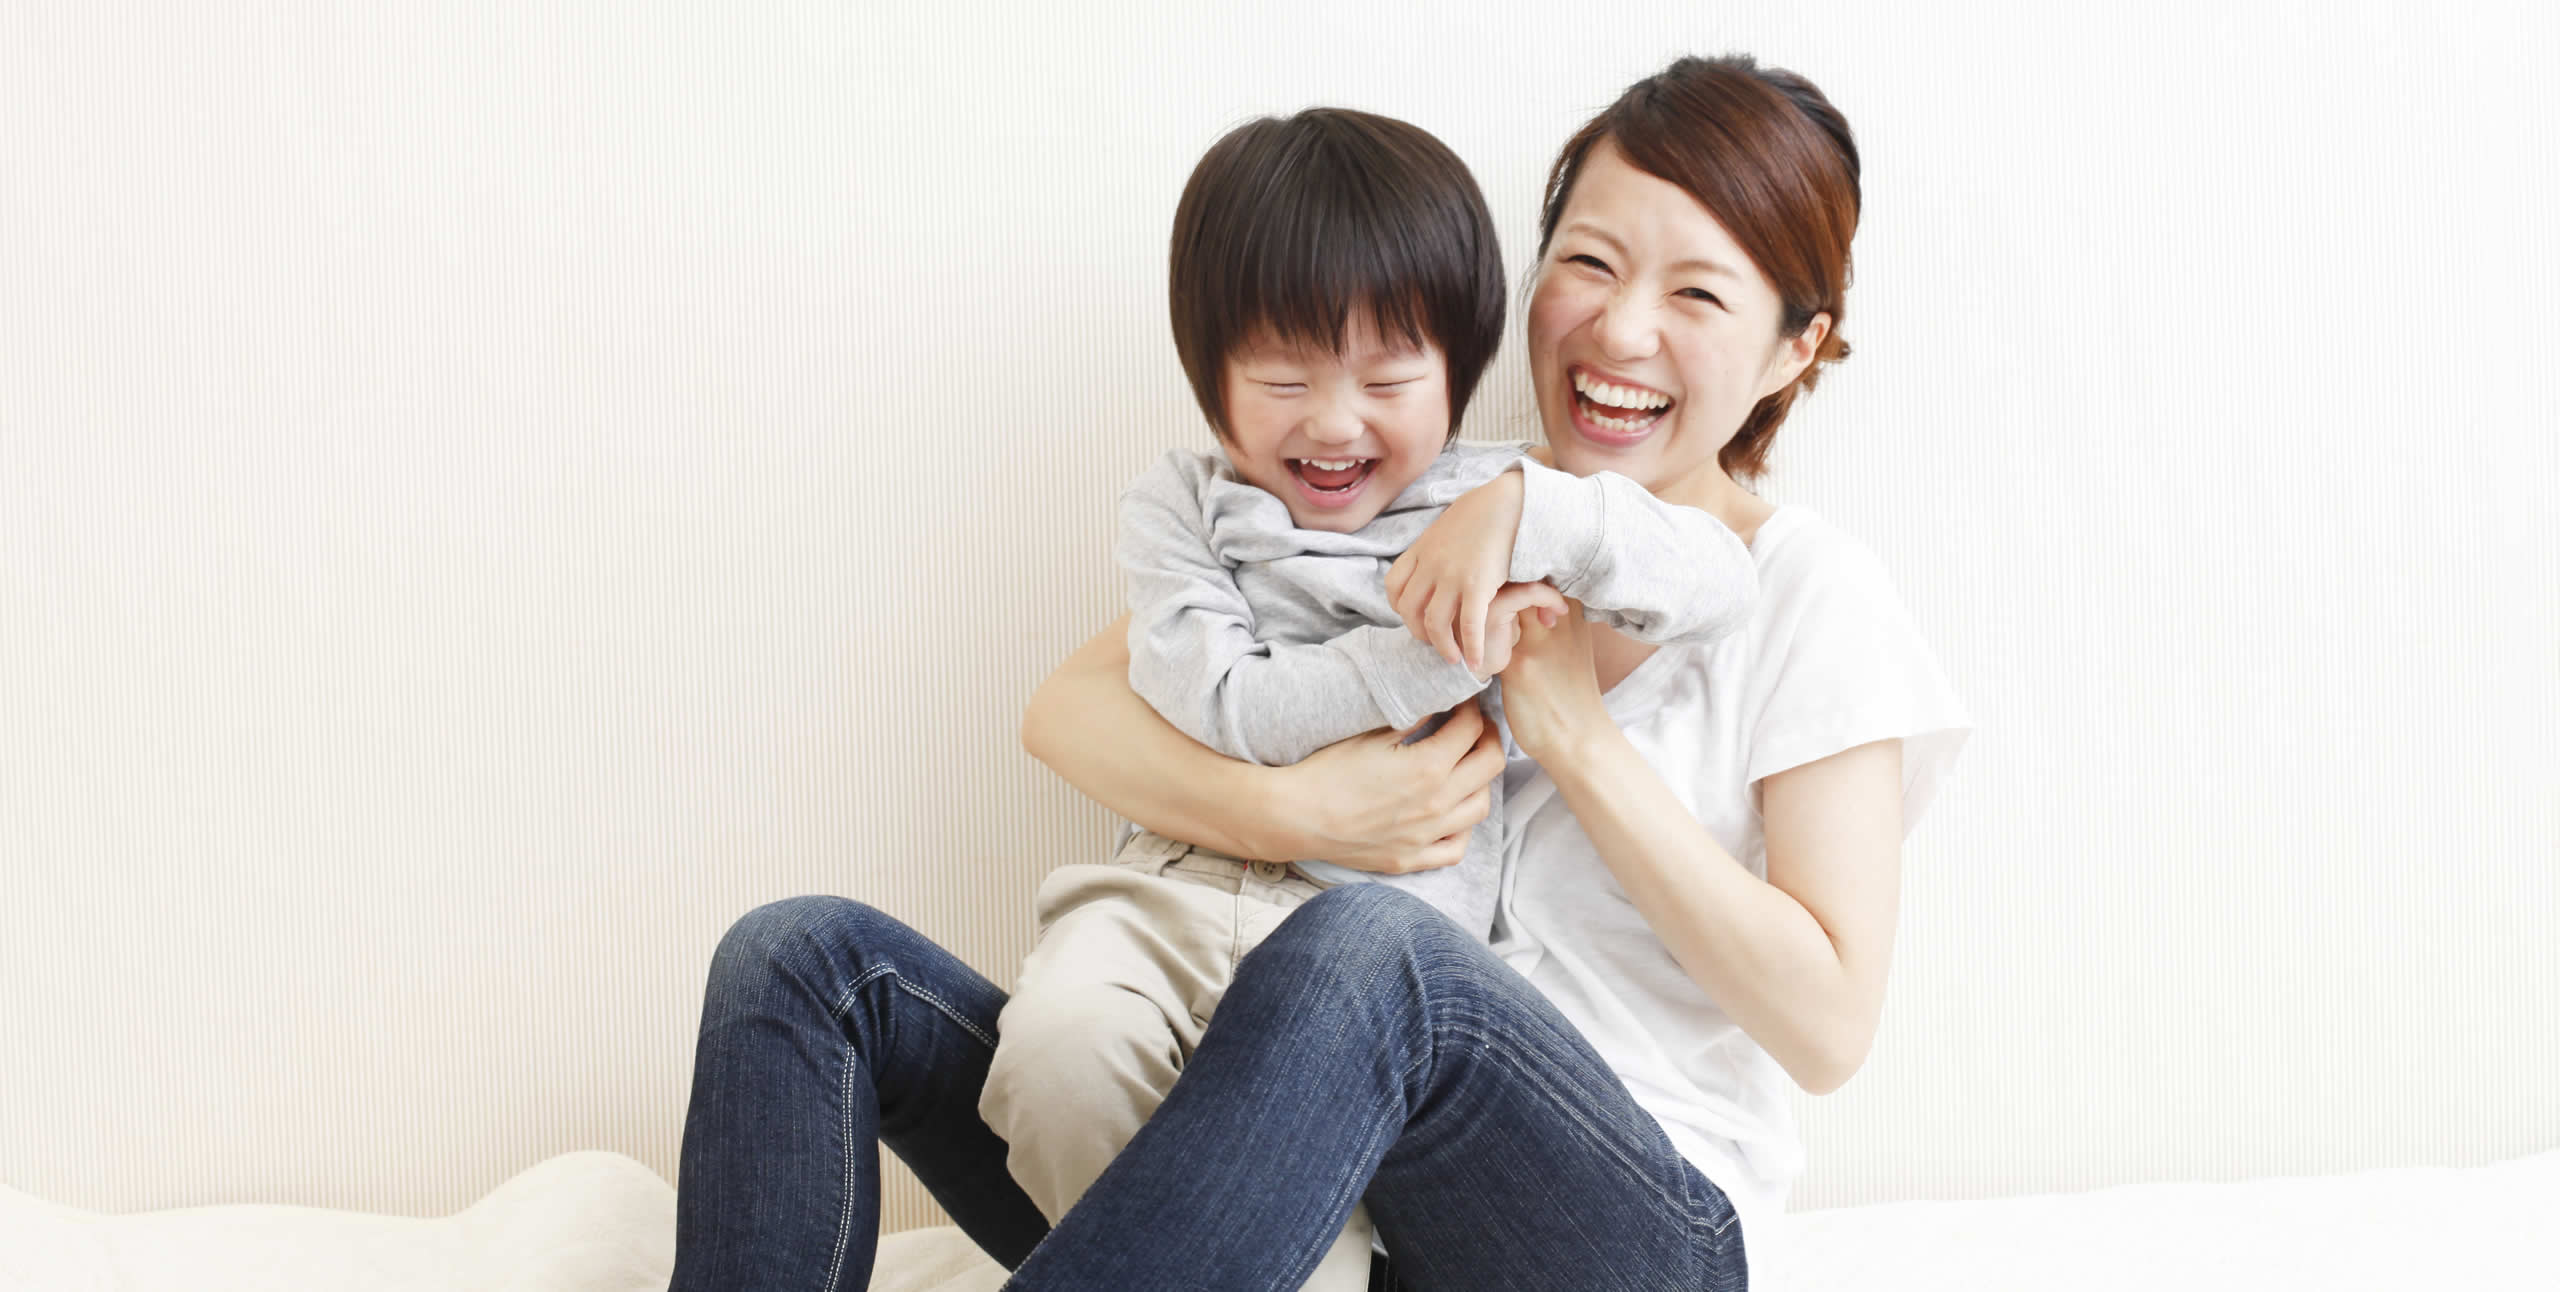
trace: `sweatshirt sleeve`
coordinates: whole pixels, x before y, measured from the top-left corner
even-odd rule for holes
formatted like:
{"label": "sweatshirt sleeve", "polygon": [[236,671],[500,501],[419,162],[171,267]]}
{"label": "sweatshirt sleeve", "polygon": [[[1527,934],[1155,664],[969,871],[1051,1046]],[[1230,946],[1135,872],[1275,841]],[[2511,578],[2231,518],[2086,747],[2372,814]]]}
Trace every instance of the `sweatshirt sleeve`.
{"label": "sweatshirt sleeve", "polygon": [[1119,554],[1130,588],[1130,685],[1166,720],[1196,740],[1229,756],[1269,766],[1292,764],[1328,744],[1379,728],[1407,728],[1480,692],[1486,684],[1400,627],[1359,626],[1318,645],[1258,641],[1254,616],[1229,567],[1211,548],[1197,493],[1175,470],[1151,470],[1122,497]]}
{"label": "sweatshirt sleeve", "polygon": [[1759,596],[1752,553],[1720,520],[1702,510],[1665,502],[1628,477],[1607,471],[1579,477],[1522,457],[1517,468],[1524,476],[1523,502],[1509,576],[1512,581],[1544,580],[1584,605],[1588,616],[1648,643],[1711,642],[1748,623]]}

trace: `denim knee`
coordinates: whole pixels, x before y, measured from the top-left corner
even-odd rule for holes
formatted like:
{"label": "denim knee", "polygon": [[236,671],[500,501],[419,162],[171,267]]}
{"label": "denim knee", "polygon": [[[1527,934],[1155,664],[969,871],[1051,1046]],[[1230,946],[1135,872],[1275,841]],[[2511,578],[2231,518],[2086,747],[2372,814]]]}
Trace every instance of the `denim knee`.
{"label": "denim knee", "polygon": [[[1427,903],[1399,889],[1373,883],[1353,883],[1336,886],[1300,905],[1257,949],[1240,962],[1233,991],[1249,987],[1315,994],[1367,993],[1384,980],[1398,980],[1419,986],[1434,966],[1481,949],[1478,943]],[[1398,965],[1417,972],[1397,972]]]}
{"label": "denim knee", "polygon": [[826,963],[890,941],[903,926],[871,906],[842,897],[810,895],[777,900],[753,909],[735,921],[716,948],[709,973],[708,996],[715,1003],[758,999],[779,981],[823,978]]}
{"label": "denim knee", "polygon": [[1314,955],[1374,954],[1382,950],[1397,954],[1431,949],[1449,937],[1471,942],[1451,921],[1420,899],[1400,889],[1378,883],[1351,883],[1334,886],[1303,904],[1277,928],[1265,944],[1284,942]]}

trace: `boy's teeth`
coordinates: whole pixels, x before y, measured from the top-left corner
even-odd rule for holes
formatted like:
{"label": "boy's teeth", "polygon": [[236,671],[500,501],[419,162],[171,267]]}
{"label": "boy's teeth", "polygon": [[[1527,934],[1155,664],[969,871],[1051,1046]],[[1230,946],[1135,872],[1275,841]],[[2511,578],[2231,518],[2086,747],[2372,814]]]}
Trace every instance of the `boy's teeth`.
{"label": "boy's teeth", "polygon": [[1576,390],[1595,403],[1630,410],[1647,410],[1666,406],[1670,401],[1668,397],[1657,392],[1621,387],[1594,379],[1584,372],[1577,371],[1572,375]]}
{"label": "boy's teeth", "polygon": [[1355,458],[1335,460],[1301,459],[1306,465],[1322,470],[1348,470],[1356,468],[1364,460]]}

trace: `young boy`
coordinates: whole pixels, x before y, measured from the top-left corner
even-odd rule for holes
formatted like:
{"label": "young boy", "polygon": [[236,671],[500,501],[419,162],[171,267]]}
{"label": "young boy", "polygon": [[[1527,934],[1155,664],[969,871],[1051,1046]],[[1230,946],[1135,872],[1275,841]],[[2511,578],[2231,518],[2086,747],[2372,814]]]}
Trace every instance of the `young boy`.
{"label": "young boy", "polygon": [[[1574,596],[1594,618],[1650,641],[1714,639],[1747,620],[1757,593],[1751,558],[1737,538],[1706,513],[1665,504],[1621,476],[1570,477],[1525,458],[1522,447],[1455,443],[1465,406],[1501,338],[1506,288],[1493,224],[1468,169],[1437,138],[1402,121],[1333,108],[1244,124],[1204,154],[1179,200],[1171,256],[1171,305],[1178,352],[1223,453],[1172,452],[1124,495],[1119,555],[1131,581],[1130,685],[1175,726],[1228,756],[1279,766],[1367,730],[1411,728],[1482,693],[1517,638],[1517,616]],[[1384,882],[1409,890],[1481,939],[1491,934],[1504,840],[1499,798],[1456,866],[1386,877],[1311,860],[1256,864],[1141,831],[1108,864],[1063,866],[1044,881],[1035,906],[1040,935],[1006,1009],[980,1109],[1009,1145],[1009,1169],[1053,1223],[1081,1195],[1167,1093],[1241,960],[1296,905],[1334,883]],[[1512,529],[1506,590],[1470,601],[1466,637],[1481,675],[1408,629],[1385,590],[1389,565],[1463,495],[1496,486],[1469,514]],[[1370,1226],[1359,1210],[1307,1286],[1355,1291],[1366,1287]]]}

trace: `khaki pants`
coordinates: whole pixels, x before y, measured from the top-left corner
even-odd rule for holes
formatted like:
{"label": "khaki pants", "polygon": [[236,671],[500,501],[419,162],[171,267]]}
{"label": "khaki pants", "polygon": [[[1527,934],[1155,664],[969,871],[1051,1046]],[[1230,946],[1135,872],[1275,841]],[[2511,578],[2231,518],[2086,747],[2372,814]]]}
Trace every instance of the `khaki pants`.
{"label": "khaki pants", "polygon": [[[1233,977],[1236,964],[1320,887],[1286,864],[1246,862],[1142,831],[1110,863],[1060,866],[1043,882],[1036,899],[1037,940],[999,1022],[999,1041],[979,1107],[987,1124],[1009,1144],[1009,1171],[1053,1224],[1084,1193],[1167,1094]],[[1326,1292],[1366,1292],[1373,1231],[1364,1208],[1358,1208],[1305,1287]]]}

